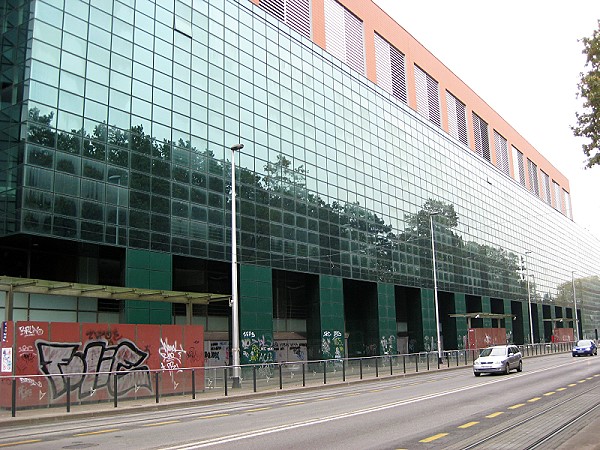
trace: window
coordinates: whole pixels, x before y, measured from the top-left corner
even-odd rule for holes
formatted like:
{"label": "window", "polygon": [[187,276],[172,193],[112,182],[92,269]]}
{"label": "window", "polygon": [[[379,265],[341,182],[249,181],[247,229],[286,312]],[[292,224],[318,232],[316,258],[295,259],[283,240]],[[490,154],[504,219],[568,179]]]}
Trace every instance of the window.
{"label": "window", "polygon": [[362,21],[355,16],[335,0],[325,0],[325,21],[326,47],[327,51],[363,75],[365,74],[364,46],[363,25]]}
{"label": "window", "polygon": [[510,175],[510,170],[508,158],[508,151],[507,140],[496,131],[494,129],[494,137],[496,156],[496,164],[499,170],[509,175]]}
{"label": "window", "polygon": [[414,66],[416,90],[417,104],[417,112],[430,120],[430,121],[440,127],[441,125],[440,100],[438,82],[416,65]]}
{"label": "window", "polygon": [[552,203],[551,195],[550,182],[550,178],[548,174],[547,174],[543,171],[541,171],[542,177],[542,199],[547,203],[551,205]]}
{"label": "window", "polygon": [[473,120],[473,124],[475,141],[475,147],[476,153],[491,162],[490,145],[489,141],[488,124],[483,120],[474,112],[473,112],[472,116]]}
{"label": "window", "polygon": [[538,169],[536,164],[529,159],[527,159],[528,167],[529,180],[530,180],[529,186],[529,190],[533,193],[539,196]]}
{"label": "window", "polygon": [[572,211],[571,206],[570,195],[567,191],[563,190],[564,198],[564,205],[565,213],[568,217],[572,219]]}
{"label": "window", "polygon": [[297,32],[307,38],[311,39],[311,21],[310,0],[260,0],[259,6],[266,11],[289,26]]}
{"label": "window", "polygon": [[513,157],[514,171],[515,178],[522,186],[526,186],[525,174],[524,161],[523,153],[519,151],[516,147],[512,146]]}
{"label": "window", "polygon": [[448,117],[448,128],[449,134],[462,143],[468,146],[468,134],[466,110],[466,105],[448,91],[446,91],[446,97]]}
{"label": "window", "polygon": [[553,194],[554,208],[560,210],[562,209],[561,204],[562,204],[561,199],[561,189],[559,185],[556,181],[553,181]]}
{"label": "window", "polygon": [[377,84],[406,104],[407,102],[407,94],[405,65],[405,55],[386,41],[379,34],[375,33],[376,70]]}

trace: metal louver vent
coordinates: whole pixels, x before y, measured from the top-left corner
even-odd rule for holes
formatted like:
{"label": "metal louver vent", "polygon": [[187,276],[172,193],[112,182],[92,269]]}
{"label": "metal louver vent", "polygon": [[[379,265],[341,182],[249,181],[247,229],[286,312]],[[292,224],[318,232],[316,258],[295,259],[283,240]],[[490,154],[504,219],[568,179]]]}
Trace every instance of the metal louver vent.
{"label": "metal louver vent", "polygon": [[560,210],[561,208],[561,190],[559,185],[557,182],[553,181],[554,202],[554,208]]}
{"label": "metal louver vent", "polygon": [[519,151],[516,147],[512,146],[513,156],[513,163],[515,167],[514,169],[515,173],[515,178],[522,186],[526,186],[525,175],[524,160],[523,153]]}
{"label": "metal louver vent", "polygon": [[538,170],[537,165],[527,158],[528,168],[529,179],[530,181],[529,186],[529,190],[538,196],[539,196],[539,191]]}
{"label": "metal louver vent", "polygon": [[509,175],[510,175],[510,170],[508,156],[508,146],[507,141],[504,137],[494,130],[494,137],[496,156],[496,164],[499,170]]}
{"label": "metal louver vent", "polygon": [[415,75],[416,92],[417,102],[417,112],[425,117],[438,126],[441,126],[440,100],[438,82],[419,67],[415,65],[414,67]]}
{"label": "metal louver vent", "polygon": [[464,144],[468,146],[468,134],[466,110],[466,105],[448,91],[446,91],[446,94],[448,117],[449,134]]}
{"label": "metal louver vent", "polygon": [[542,197],[545,202],[551,205],[552,201],[551,196],[550,182],[550,178],[548,174],[547,174],[543,171],[541,171],[542,175]]}
{"label": "metal louver vent", "polygon": [[302,35],[310,39],[311,37],[311,16],[310,12],[311,4],[310,0],[260,0],[259,7],[260,7],[278,19],[283,22]]}
{"label": "metal louver vent", "polygon": [[404,54],[386,41],[379,34],[375,33],[376,68],[377,82],[381,87],[406,104],[407,99],[405,60]]}
{"label": "metal louver vent", "polygon": [[488,124],[484,121],[474,112],[472,113],[473,122],[475,145],[476,153],[491,162],[490,146],[489,139],[488,128]]}
{"label": "metal louver vent", "polygon": [[363,24],[361,20],[354,15],[335,0],[325,0],[325,29],[326,47],[327,51],[350,66],[350,67],[364,75],[365,71],[364,42]]}

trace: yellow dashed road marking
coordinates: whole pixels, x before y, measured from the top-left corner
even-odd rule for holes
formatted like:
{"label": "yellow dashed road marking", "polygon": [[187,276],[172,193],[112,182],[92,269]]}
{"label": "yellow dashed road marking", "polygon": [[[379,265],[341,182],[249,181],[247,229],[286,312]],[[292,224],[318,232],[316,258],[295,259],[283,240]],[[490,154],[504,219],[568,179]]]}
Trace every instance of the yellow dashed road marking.
{"label": "yellow dashed road marking", "polygon": [[374,389],[372,390],[368,391],[370,392],[379,392],[383,390],[384,389]]}
{"label": "yellow dashed road marking", "polygon": [[286,406],[292,406],[299,405],[307,403],[303,401],[299,401],[297,402],[290,403],[283,405]]}
{"label": "yellow dashed road marking", "polygon": [[262,407],[260,408],[256,408],[247,410],[244,412],[254,412],[267,410],[272,409],[269,407]]}
{"label": "yellow dashed road marking", "polygon": [[335,399],[335,397],[323,397],[325,398],[320,398],[316,400],[318,401],[323,401]]}
{"label": "yellow dashed road marking", "polygon": [[525,406],[525,404],[523,403],[519,404],[518,404],[508,407],[508,409],[513,410],[519,408],[523,406]]}
{"label": "yellow dashed road marking", "polygon": [[421,440],[418,442],[426,443],[431,442],[435,440],[439,439],[448,435],[448,433],[441,433],[437,434]]}
{"label": "yellow dashed road marking", "polygon": [[493,413],[484,417],[488,418],[494,418],[499,416],[504,413],[502,412],[497,412]]}
{"label": "yellow dashed road marking", "polygon": [[221,413],[223,414],[217,414],[205,416],[201,417],[201,419],[208,419],[222,417],[229,416],[229,414],[225,413]]}
{"label": "yellow dashed road marking", "polygon": [[568,387],[572,387],[576,386],[576,383],[572,383],[568,385]]}
{"label": "yellow dashed road marking", "polygon": [[585,379],[589,380],[593,379],[593,377],[589,376],[591,377],[588,377]]}
{"label": "yellow dashed road marking", "polygon": [[0,447],[7,447],[11,446],[27,444],[39,442],[42,440],[40,439],[34,439],[36,440],[31,440],[19,441],[10,443],[0,444]]}
{"label": "yellow dashed road marking", "polygon": [[553,391],[545,393],[542,395],[546,396],[550,396],[555,394],[555,392]]}
{"label": "yellow dashed road marking", "polygon": [[474,421],[462,425],[457,428],[463,429],[468,428],[477,424],[480,422]]}
{"label": "yellow dashed road marking", "polygon": [[177,420],[173,420],[171,421],[167,421],[155,423],[142,425],[144,427],[149,427],[165,425],[169,424],[178,423],[181,421]]}
{"label": "yellow dashed road marking", "polygon": [[568,388],[563,388],[565,387],[561,388],[558,388],[557,391],[563,391],[567,389]]}
{"label": "yellow dashed road marking", "polygon": [[541,399],[541,397],[534,397],[536,398],[529,399],[528,402],[532,403],[537,401]]}
{"label": "yellow dashed road marking", "polygon": [[91,435],[95,435],[120,431],[119,429],[109,429],[105,430],[101,430],[92,432],[81,433],[72,435],[75,437],[87,436]]}
{"label": "yellow dashed road marking", "polygon": [[585,380],[582,380],[578,381],[578,383],[584,383],[587,381]]}

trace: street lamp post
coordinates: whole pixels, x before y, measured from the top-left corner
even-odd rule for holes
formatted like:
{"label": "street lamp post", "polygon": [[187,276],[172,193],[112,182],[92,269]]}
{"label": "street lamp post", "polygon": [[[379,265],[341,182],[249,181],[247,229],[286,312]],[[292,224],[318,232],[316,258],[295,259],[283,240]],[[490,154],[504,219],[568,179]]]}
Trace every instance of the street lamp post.
{"label": "street lamp post", "polygon": [[533,252],[531,251],[526,251],[525,254],[526,273],[526,277],[528,297],[529,318],[530,330],[530,334],[531,344],[534,344],[533,319],[532,316],[532,308],[530,290],[529,280],[528,267],[528,260],[527,255],[531,254]]}
{"label": "street lamp post", "polygon": [[232,385],[235,389],[241,387],[240,378],[240,359],[239,336],[239,309],[238,286],[237,261],[237,236],[236,213],[236,186],[235,163],[235,152],[240,150],[245,146],[240,143],[231,147],[231,243],[231,258],[232,262],[231,268],[232,288],[231,297],[232,319],[232,343],[231,347],[233,368],[232,381]]}
{"label": "street lamp post", "polygon": [[438,362],[442,361],[442,355],[440,327],[438,296],[437,279],[436,260],[435,243],[433,221],[433,216],[440,214],[439,210],[433,212],[429,212],[430,226],[431,239],[432,255],[433,275],[434,287],[434,298],[435,310],[436,324],[437,342]]}
{"label": "street lamp post", "polygon": [[118,244],[119,242],[119,219],[120,197],[121,175],[113,175],[108,177],[108,181],[116,180],[118,184],[117,191],[117,201],[115,225],[116,226],[115,233],[115,243]]}
{"label": "street lamp post", "polygon": [[577,302],[576,297],[575,282],[574,275],[575,271],[572,271],[572,286],[573,290],[574,312],[574,319],[575,337],[575,341],[579,341],[579,328],[578,323]]}

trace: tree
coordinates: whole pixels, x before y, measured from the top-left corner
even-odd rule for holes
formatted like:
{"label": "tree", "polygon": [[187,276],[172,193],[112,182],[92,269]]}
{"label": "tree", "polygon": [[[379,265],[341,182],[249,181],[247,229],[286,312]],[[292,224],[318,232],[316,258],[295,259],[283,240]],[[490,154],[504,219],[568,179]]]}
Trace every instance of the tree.
{"label": "tree", "polygon": [[582,40],[584,47],[582,53],[586,55],[586,65],[589,69],[587,73],[581,73],[581,79],[578,85],[578,96],[584,99],[583,105],[584,109],[584,113],[576,113],[577,125],[571,127],[575,136],[587,138],[591,141],[582,145],[585,154],[588,158],[586,164],[587,168],[591,168],[595,165],[600,165],[600,21],[598,21],[599,28],[593,32],[592,37],[584,37]]}

